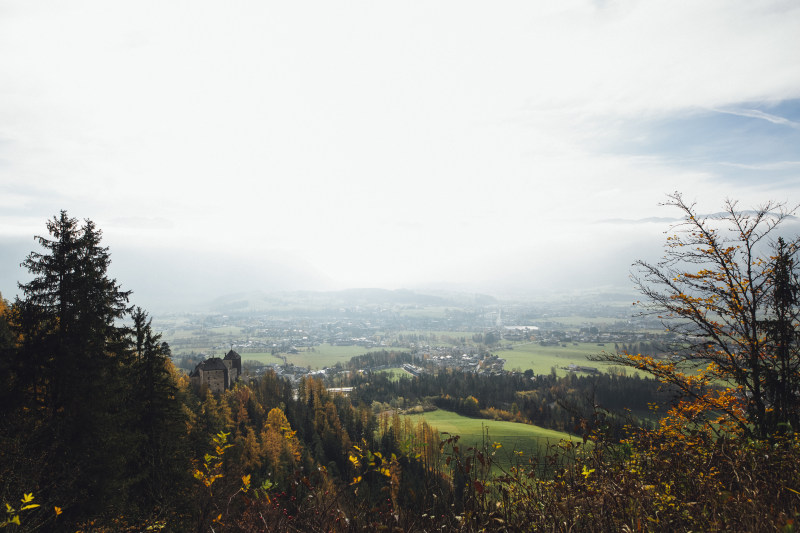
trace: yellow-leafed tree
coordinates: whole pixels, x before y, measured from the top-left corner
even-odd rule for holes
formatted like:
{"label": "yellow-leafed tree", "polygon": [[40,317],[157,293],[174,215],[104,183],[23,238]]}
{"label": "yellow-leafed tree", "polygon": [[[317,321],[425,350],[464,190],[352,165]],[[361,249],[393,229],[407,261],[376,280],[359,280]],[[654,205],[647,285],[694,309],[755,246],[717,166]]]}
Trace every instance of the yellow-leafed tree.
{"label": "yellow-leafed tree", "polygon": [[270,466],[273,470],[273,479],[278,480],[285,478],[300,458],[300,444],[283,411],[276,407],[269,411],[261,437],[265,455]]}
{"label": "yellow-leafed tree", "polygon": [[684,219],[673,227],[666,240],[664,257],[656,263],[636,261],[633,279],[645,300],[637,303],[646,315],[658,317],[675,337],[672,353],[662,358],[637,354],[605,354],[599,358],[643,370],[676,387],[698,415],[719,414],[749,436],[762,437],[800,428],[800,347],[798,343],[799,320],[797,255],[800,244],[799,237],[784,239],[778,232],[779,225],[788,222],[797,208],[791,209],[784,204],[771,202],[751,210],[742,210],[735,201],[727,200],[721,213],[701,216],[694,204],[686,202],[680,193],[673,193],[665,205],[681,210]]}

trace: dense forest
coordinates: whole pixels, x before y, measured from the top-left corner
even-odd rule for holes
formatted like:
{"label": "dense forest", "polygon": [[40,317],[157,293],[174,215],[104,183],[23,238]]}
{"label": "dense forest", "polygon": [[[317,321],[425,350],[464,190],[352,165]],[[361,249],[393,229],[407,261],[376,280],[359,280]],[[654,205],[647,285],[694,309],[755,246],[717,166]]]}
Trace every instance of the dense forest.
{"label": "dense forest", "polygon": [[[793,531],[800,512],[800,438],[797,433],[798,395],[796,244],[778,242],[775,254],[765,262],[760,301],[767,302],[754,325],[762,332],[755,358],[742,358],[742,347],[731,348],[730,372],[721,353],[736,333],[729,325],[709,331],[692,353],[704,348],[703,370],[689,369],[689,355],[608,354],[616,363],[637,369],[650,377],[628,377],[621,372],[582,376],[535,375],[531,372],[485,376],[448,370],[394,381],[379,372],[356,372],[356,368],[408,362],[408,355],[389,352],[367,354],[351,363],[353,372],[340,384],[354,388],[349,396],[329,391],[319,379],[303,378],[297,387],[271,373],[241,380],[220,393],[192,386],[189,377],[172,365],[169,347],[153,329],[147,311],[131,305],[131,293],[108,275],[110,252],[101,245],[101,233],[89,219],[81,223],[62,212],[47,223],[48,234],[23,262],[31,275],[15,302],[0,301],[0,496],[7,508],[1,527],[24,531],[289,531],[774,530]],[[447,409],[472,417],[494,418],[564,430],[576,436],[528,456],[519,451],[512,462],[499,460],[500,443],[463,444],[457,435],[441,435],[423,421],[413,422],[399,411],[410,407]],[[663,301],[686,319],[707,320],[707,313],[690,314],[709,302],[694,296]],[[722,252],[723,267],[732,267],[732,251]],[[743,307],[747,294],[739,294],[732,310]],[[684,278],[698,290],[698,279],[710,273]],[[724,318],[724,302],[716,301],[715,313]],[[702,239],[714,251],[713,232]],[[646,418],[647,405],[662,406]]]}

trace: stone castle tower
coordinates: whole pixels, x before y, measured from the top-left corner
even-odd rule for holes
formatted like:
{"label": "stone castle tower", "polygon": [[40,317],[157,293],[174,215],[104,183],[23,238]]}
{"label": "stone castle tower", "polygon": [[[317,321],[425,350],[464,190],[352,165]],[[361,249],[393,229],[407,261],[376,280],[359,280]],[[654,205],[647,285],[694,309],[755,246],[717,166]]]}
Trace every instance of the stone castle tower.
{"label": "stone castle tower", "polygon": [[225,355],[224,359],[213,357],[205,360],[198,364],[194,370],[189,375],[192,386],[198,391],[206,385],[212,393],[219,393],[232,387],[234,382],[240,378],[242,372],[241,361],[241,356],[232,349]]}

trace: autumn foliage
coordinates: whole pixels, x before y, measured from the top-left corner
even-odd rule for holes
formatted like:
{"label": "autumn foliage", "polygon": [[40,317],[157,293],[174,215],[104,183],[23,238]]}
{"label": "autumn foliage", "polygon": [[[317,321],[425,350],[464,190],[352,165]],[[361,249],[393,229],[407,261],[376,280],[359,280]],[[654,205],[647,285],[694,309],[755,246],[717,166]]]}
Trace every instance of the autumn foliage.
{"label": "autumn foliage", "polygon": [[[108,251],[99,245],[100,234],[88,220],[82,228],[64,213],[48,225],[54,240],[39,238],[45,252],[31,254],[26,262],[35,279],[22,287],[26,296],[9,307],[0,299],[0,368],[3,417],[0,426],[0,494],[7,507],[2,529],[44,531],[350,532],[355,531],[794,531],[800,516],[800,360],[797,255],[800,240],[780,238],[776,228],[794,212],[777,203],[744,212],[728,201],[722,214],[702,216],[677,193],[667,202],[685,215],[667,238],[664,258],[656,264],[638,262],[635,280],[643,295],[642,312],[660,317],[677,339],[666,357],[633,353],[607,354],[600,357],[653,376],[679,395],[655,414],[649,427],[615,414],[615,432],[607,431],[611,413],[598,404],[576,416],[573,439],[551,444],[533,456],[505,448],[487,432],[481,445],[464,444],[457,435],[441,434],[422,420],[413,422],[395,409],[378,415],[385,387],[377,376],[357,376],[352,397],[331,394],[320,379],[305,378],[295,387],[270,372],[217,394],[194,390],[169,362],[169,347],[153,332],[145,311],[128,307],[128,293],[107,277]],[[445,373],[407,383],[419,391],[461,384],[464,393],[438,399],[473,416],[518,420],[530,395],[549,406],[579,379],[546,377],[547,392],[517,388],[528,382],[517,376],[486,378]],[[486,404],[480,391],[493,389],[512,404],[511,410]],[[625,389],[623,376],[598,376],[595,382]],[[91,256],[95,270],[85,268],[80,254]],[[119,317],[130,317],[132,327],[115,324]]]}
{"label": "autumn foliage", "polygon": [[665,359],[637,354],[610,354],[600,358],[642,370],[679,389],[684,399],[691,399],[696,409],[735,423],[744,434],[760,438],[800,430],[800,346],[798,336],[800,313],[796,259],[800,240],[796,237],[788,241],[779,236],[778,227],[795,212],[782,204],[768,203],[753,210],[741,210],[736,202],[727,200],[722,213],[702,216],[676,192],[666,204],[680,210],[685,217],[667,237],[663,259],[654,264],[639,260],[634,279],[644,299],[638,303],[644,314],[658,316],[668,330],[678,334],[671,356]]}

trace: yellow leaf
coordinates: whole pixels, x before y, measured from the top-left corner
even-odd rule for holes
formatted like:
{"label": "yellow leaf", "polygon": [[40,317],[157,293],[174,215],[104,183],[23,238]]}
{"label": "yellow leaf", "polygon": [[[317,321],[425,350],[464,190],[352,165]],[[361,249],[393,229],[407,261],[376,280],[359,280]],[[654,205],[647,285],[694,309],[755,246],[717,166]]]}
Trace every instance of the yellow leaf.
{"label": "yellow leaf", "polygon": [[242,482],[244,486],[249,486],[250,482],[251,475],[249,474],[242,476]]}
{"label": "yellow leaf", "polygon": [[56,506],[54,508],[56,516],[59,516],[63,512],[61,508]]}
{"label": "yellow leaf", "polygon": [[34,499],[33,493],[27,493],[29,494],[24,494],[24,496],[22,499],[22,503],[28,503]]}

